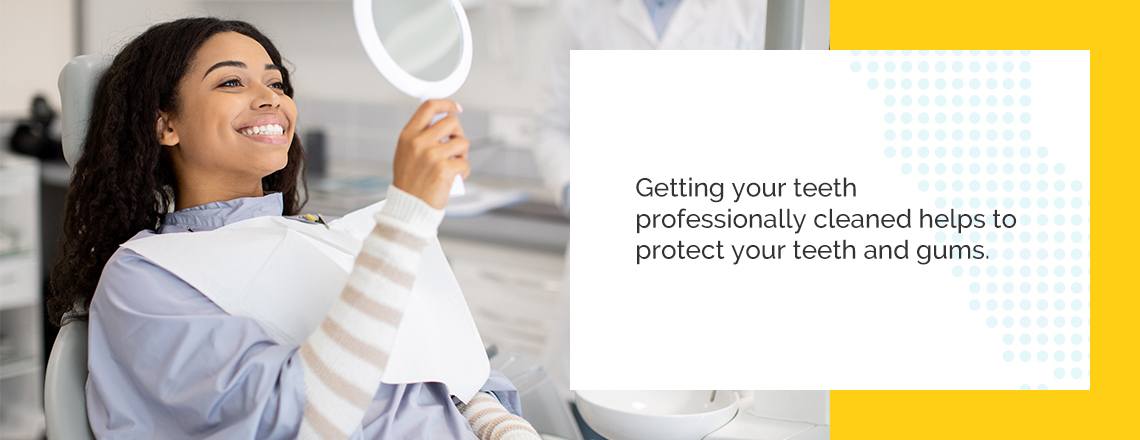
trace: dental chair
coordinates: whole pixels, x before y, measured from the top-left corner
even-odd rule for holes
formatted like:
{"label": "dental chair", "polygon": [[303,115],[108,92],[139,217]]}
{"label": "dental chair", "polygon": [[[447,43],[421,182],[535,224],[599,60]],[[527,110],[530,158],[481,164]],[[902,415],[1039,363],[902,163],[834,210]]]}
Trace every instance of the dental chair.
{"label": "dental chair", "polygon": [[[94,439],[87,418],[85,392],[87,377],[88,328],[85,320],[67,318],[58,333],[49,356],[44,385],[44,400],[47,437],[54,440]],[[79,158],[95,91],[98,80],[109,65],[110,60],[101,56],[86,55],[73,58],[62,70],[58,82],[62,107],[62,140],[65,159],[72,167]]]}
{"label": "dental chair", "polygon": [[45,377],[44,401],[47,437],[51,439],[73,440],[94,438],[87,421],[85,398],[85,385],[88,373],[87,366],[87,321],[74,320],[62,326],[58,333],[51,351]]}

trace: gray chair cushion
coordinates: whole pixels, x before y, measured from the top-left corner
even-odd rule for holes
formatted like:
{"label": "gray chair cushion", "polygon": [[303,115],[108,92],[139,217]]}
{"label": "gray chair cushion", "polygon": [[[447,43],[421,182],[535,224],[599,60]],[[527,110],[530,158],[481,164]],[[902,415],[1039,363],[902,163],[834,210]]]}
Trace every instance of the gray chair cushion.
{"label": "gray chair cushion", "polygon": [[44,399],[47,437],[54,440],[94,439],[88,423],[85,396],[85,386],[88,375],[87,361],[88,345],[88,329],[86,321],[74,320],[62,326],[55,340],[48,362],[45,379]]}

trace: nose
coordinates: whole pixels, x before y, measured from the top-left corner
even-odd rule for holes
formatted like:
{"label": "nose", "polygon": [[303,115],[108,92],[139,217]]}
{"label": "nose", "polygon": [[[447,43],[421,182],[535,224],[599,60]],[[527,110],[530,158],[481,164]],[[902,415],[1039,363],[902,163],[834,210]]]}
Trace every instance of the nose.
{"label": "nose", "polygon": [[251,104],[252,104],[253,109],[276,108],[280,107],[280,97],[276,91],[270,87],[265,85],[261,85],[255,88],[256,97]]}

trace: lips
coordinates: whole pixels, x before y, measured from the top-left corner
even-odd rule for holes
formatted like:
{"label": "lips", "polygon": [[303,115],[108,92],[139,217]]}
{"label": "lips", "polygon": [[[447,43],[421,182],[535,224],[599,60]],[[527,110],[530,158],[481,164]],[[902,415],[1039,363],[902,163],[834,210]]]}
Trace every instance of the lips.
{"label": "lips", "polygon": [[274,116],[262,117],[242,124],[234,130],[243,136],[258,142],[274,144],[283,144],[292,141],[285,136],[289,125],[284,119]]}

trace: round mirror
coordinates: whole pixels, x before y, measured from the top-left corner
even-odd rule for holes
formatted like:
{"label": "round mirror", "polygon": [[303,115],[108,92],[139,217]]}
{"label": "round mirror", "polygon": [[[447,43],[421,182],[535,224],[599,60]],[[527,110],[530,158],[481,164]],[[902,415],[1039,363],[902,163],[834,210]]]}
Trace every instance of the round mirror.
{"label": "round mirror", "polygon": [[[354,0],[354,19],[360,39],[370,59],[382,75],[403,93],[422,100],[444,98],[455,92],[464,82],[469,71],[472,51],[470,30],[466,15],[459,0]],[[451,195],[463,195],[465,190],[461,177],[456,176],[450,191]],[[435,123],[446,115],[440,113],[430,122]]]}
{"label": "round mirror", "polygon": [[459,0],[354,0],[354,20],[362,43],[371,61],[386,79],[405,94],[422,99],[444,98],[455,92],[464,82],[469,71],[471,59],[471,37],[467,18]]}

